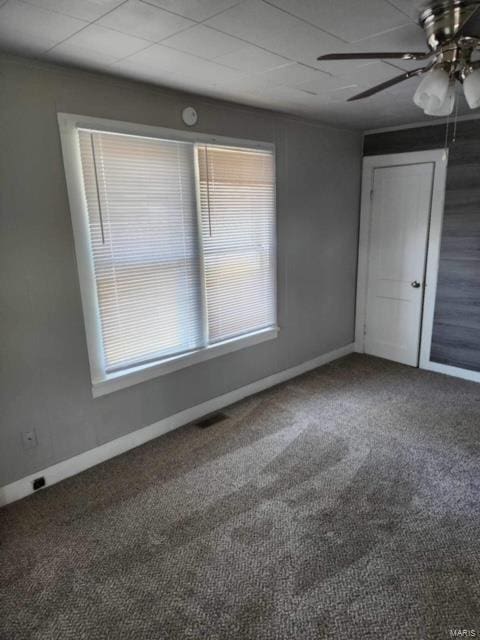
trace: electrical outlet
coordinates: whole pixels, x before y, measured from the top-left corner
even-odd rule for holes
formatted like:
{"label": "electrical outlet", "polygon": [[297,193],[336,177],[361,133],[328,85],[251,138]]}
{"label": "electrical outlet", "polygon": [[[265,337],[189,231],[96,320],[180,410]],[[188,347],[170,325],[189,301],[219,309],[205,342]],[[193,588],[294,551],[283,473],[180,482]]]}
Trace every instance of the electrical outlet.
{"label": "electrical outlet", "polygon": [[22,438],[23,446],[25,449],[29,449],[34,448],[36,447],[38,443],[35,430],[33,429],[30,431],[26,432],[22,432]]}

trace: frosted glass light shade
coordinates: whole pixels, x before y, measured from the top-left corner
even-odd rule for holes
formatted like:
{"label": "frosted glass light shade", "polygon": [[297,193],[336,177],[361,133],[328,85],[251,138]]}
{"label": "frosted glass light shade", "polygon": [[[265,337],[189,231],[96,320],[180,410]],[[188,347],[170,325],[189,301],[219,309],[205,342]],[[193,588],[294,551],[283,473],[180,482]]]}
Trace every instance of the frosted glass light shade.
{"label": "frosted glass light shade", "polygon": [[447,96],[449,85],[449,74],[443,68],[439,67],[428,72],[420,83],[414,95],[413,99],[416,105],[425,110],[428,109],[429,111],[439,109],[443,104]]}
{"label": "frosted glass light shade", "polygon": [[467,75],[468,76],[464,79],[463,86],[465,97],[469,107],[472,109],[476,108],[480,106],[480,69],[476,69]]}
{"label": "frosted glass light shade", "polygon": [[451,114],[453,110],[455,102],[455,81],[450,81],[446,97],[443,103],[438,107],[434,106],[432,107],[430,102],[424,110],[425,115],[438,116],[447,116]]}

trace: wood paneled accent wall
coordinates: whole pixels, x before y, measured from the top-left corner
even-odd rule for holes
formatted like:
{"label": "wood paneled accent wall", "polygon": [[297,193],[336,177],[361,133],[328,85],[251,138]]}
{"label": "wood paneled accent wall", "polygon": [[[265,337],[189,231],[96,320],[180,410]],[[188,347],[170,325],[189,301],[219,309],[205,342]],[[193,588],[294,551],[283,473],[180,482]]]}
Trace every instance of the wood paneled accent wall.
{"label": "wood paneled accent wall", "polygon": [[[436,362],[480,372],[480,119],[457,122],[456,140],[449,144],[449,154],[437,294],[431,350],[431,359]],[[364,141],[364,155],[373,155],[441,148],[445,145],[445,128],[443,124],[367,135]],[[451,123],[449,139],[454,131]]]}

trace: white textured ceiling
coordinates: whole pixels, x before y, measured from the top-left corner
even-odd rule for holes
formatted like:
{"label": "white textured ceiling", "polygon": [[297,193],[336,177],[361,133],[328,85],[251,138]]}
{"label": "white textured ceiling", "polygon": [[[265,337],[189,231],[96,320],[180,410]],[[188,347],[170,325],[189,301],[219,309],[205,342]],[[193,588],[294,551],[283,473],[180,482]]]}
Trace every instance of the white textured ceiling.
{"label": "white textured ceiling", "polygon": [[375,128],[422,120],[423,114],[412,103],[412,95],[418,80],[413,79],[366,100],[347,104],[348,97],[413,67],[411,62],[316,62],[317,55],[332,52],[395,50],[422,50],[426,48],[422,30],[415,24],[420,0],[0,0],[0,47],[4,50],[198,93],[315,118],[327,123],[361,129]]}

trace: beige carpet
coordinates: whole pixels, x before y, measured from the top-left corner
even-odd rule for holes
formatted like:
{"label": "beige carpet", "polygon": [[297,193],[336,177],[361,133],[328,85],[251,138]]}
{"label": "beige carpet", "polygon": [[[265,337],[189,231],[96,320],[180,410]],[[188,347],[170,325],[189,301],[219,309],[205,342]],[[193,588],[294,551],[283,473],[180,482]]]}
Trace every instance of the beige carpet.
{"label": "beige carpet", "polygon": [[450,638],[450,629],[474,629],[480,638],[480,386],[355,354],[230,407],[227,420],[203,430],[190,425],[0,511],[0,640],[192,639],[229,640],[413,639]]}

